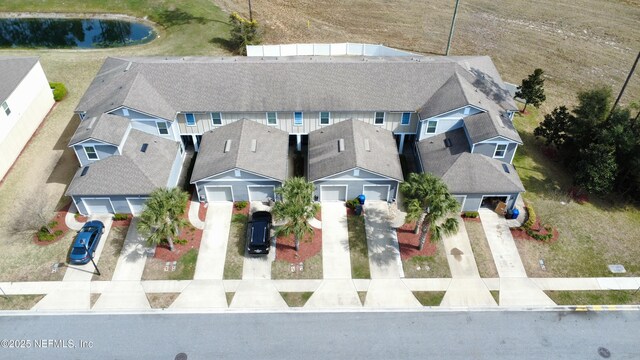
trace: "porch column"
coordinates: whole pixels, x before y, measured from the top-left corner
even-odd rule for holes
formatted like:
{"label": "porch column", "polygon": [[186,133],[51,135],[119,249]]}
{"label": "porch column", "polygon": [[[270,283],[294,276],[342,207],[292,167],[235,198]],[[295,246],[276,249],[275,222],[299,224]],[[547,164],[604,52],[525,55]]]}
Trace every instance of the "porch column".
{"label": "porch column", "polygon": [[195,152],[199,152],[199,144],[197,140],[197,136],[195,135],[190,135],[192,136],[192,140],[194,144],[194,146]]}
{"label": "porch column", "polygon": [[400,154],[402,154],[404,145],[405,138],[405,134],[400,134],[400,140],[398,152]]}
{"label": "porch column", "polygon": [[301,151],[302,139],[302,135],[300,134],[296,134],[296,147],[297,151]]}

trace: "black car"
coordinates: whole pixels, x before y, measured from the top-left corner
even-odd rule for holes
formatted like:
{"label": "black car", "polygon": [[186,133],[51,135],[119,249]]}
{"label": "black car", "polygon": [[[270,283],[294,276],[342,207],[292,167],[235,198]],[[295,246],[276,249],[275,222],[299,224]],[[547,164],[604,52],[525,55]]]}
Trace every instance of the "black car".
{"label": "black car", "polygon": [[253,213],[248,227],[247,252],[250,254],[268,254],[271,243],[271,229],[272,215],[266,211],[258,211]]}

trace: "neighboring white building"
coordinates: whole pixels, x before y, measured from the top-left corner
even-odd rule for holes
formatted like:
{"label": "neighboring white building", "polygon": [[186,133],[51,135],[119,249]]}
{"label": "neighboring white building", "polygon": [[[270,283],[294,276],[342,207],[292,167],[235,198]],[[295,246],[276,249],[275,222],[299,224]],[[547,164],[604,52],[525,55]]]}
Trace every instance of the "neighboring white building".
{"label": "neighboring white building", "polygon": [[53,95],[41,65],[37,57],[0,57],[0,155],[0,179],[3,179],[23,149],[52,107],[54,103]]}

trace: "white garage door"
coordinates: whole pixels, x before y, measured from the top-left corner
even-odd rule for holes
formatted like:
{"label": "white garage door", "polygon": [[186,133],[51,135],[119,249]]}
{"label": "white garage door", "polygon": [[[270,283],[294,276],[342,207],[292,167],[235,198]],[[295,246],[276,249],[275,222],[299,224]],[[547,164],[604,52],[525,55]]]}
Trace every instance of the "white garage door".
{"label": "white garage door", "polygon": [[274,190],[274,186],[247,186],[248,190],[249,196],[250,201],[256,201],[265,202],[268,198],[275,199]]}
{"label": "white garage door", "polygon": [[114,213],[112,206],[108,198],[93,198],[89,199],[85,198],[82,200],[88,213],[91,214],[99,214]]}
{"label": "white garage door", "polygon": [[207,201],[211,202],[233,201],[232,191],[231,187],[218,187],[209,186],[205,187],[206,191]]}
{"label": "white garage door", "polygon": [[321,201],[346,201],[346,197],[347,187],[345,186],[321,186]]}
{"label": "white garage door", "polygon": [[140,215],[143,211],[144,210],[144,206],[148,198],[127,198],[127,201],[129,205],[131,213],[136,216]]}
{"label": "white garage door", "polygon": [[363,188],[363,193],[365,196],[367,201],[388,201],[389,186],[373,186],[365,185]]}

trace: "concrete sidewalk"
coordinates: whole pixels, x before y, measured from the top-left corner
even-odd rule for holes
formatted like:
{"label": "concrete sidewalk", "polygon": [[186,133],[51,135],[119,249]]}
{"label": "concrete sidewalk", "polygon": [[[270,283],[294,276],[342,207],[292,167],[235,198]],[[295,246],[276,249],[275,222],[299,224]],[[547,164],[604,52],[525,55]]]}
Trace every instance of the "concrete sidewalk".
{"label": "concrete sidewalk", "polygon": [[118,281],[114,282],[111,282],[105,289],[96,302],[92,309],[97,310],[142,310],[151,308],[144,289],[139,281]]}
{"label": "concrete sidewalk", "polygon": [[286,303],[274,285],[272,281],[268,280],[243,280],[237,288],[229,308],[244,309],[282,309],[288,307]]}
{"label": "concrete sidewalk", "polygon": [[194,275],[194,280],[222,280],[223,276],[232,212],[233,202],[211,202],[208,206],[206,219]]}
{"label": "concrete sidewalk", "polygon": [[304,306],[306,308],[358,308],[362,307],[360,300],[353,281],[349,279],[325,279],[317,290],[312,295]]}
{"label": "concrete sidewalk", "polygon": [[421,303],[416,299],[412,292],[401,279],[371,279],[364,304],[364,307],[371,308],[413,308],[422,307]]}
{"label": "concrete sidewalk", "polygon": [[343,202],[323,202],[322,205],[322,246],[323,278],[328,279],[351,279],[351,268],[349,247],[348,230],[346,208]]}
{"label": "concrete sidewalk", "polygon": [[169,307],[171,309],[215,309],[228,308],[224,286],[221,280],[193,280],[188,286],[184,288],[176,299]]}
{"label": "concrete sidewalk", "polygon": [[[63,280],[64,281],[90,281],[94,275],[95,269],[91,261],[83,265],[74,265],[68,264]],[[88,220],[99,220],[103,222],[105,227],[104,233],[102,235],[99,243],[94,255],[94,262],[99,266],[99,259],[111,229],[112,224],[113,222],[111,213],[107,215],[104,215],[92,217]]]}
{"label": "concrete sidewalk", "polygon": [[391,227],[389,216],[388,203],[379,201],[371,201],[366,203],[365,208],[365,224],[369,258],[371,279],[398,279],[404,277],[404,273],[401,261],[397,236],[395,229]]}
{"label": "concrete sidewalk", "polygon": [[134,218],[130,225],[119,257],[112,277],[112,281],[136,281],[141,279],[147,259],[147,253],[149,249],[146,245],[146,240],[138,234],[137,227],[138,219]]}

